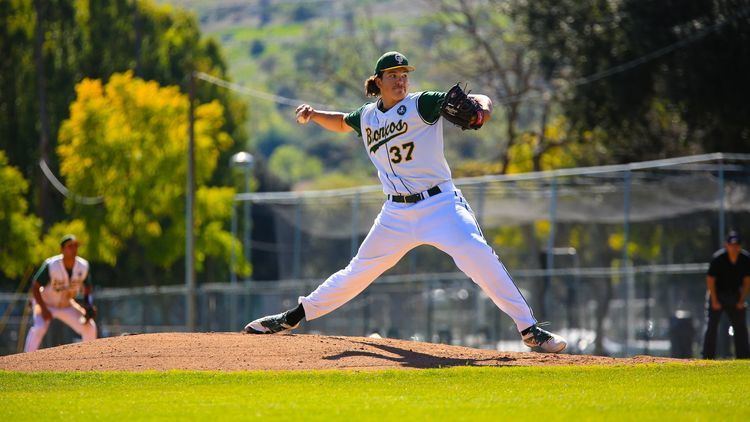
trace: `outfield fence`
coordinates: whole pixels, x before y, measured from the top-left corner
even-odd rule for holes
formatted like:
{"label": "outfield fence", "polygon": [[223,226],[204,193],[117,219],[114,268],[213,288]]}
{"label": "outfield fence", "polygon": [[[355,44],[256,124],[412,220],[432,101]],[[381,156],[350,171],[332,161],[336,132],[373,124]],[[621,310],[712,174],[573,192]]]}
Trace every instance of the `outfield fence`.
{"label": "outfield fence", "polygon": [[[732,227],[750,236],[750,155],[718,153],[625,165],[570,169],[546,172],[459,179],[455,181],[473,207],[486,239],[499,255],[540,320],[549,320],[553,331],[564,333],[572,342],[571,352],[625,356],[637,354],[696,356],[702,339],[706,268],[711,256],[722,244],[725,233]],[[245,252],[254,264],[264,263],[266,281],[233,277],[226,283],[198,285],[195,292],[198,302],[197,326],[203,331],[237,331],[250,319],[295,305],[299,295],[307,294],[330,274],[347,265],[384,202],[379,186],[320,192],[239,193],[232,228],[253,233],[245,238]],[[354,300],[332,314],[303,325],[299,332],[351,335],[369,334],[510,350],[522,350],[514,325],[473,283],[457,271],[451,258],[434,248],[422,246],[414,250]],[[185,330],[187,289],[183,286],[96,290],[101,335]],[[26,328],[21,310],[26,295],[0,294],[0,311],[8,315],[0,337],[3,353],[14,352]],[[720,355],[729,353],[726,336],[720,340]],[[48,342],[71,340],[63,337]]]}
{"label": "outfield fence", "polygon": [[[630,268],[626,271],[613,272],[611,268],[570,268],[551,271],[523,270],[513,272],[514,279],[525,297],[534,304],[535,314],[540,320],[550,320],[552,329],[571,339],[571,352],[620,356],[640,354],[687,357],[697,356],[703,332],[704,280],[707,263],[684,265],[656,265]],[[297,332],[345,335],[368,335],[376,332],[383,336],[505,350],[522,350],[513,321],[497,309],[488,297],[461,273],[426,273],[415,275],[394,275],[381,277],[362,294],[332,314],[302,325]],[[200,286],[198,290],[198,331],[238,331],[251,318],[294,306],[300,293],[315,289],[320,279],[276,281],[244,281],[237,284],[221,283]],[[103,336],[154,332],[185,331],[185,286],[170,286],[161,288],[100,289],[97,295],[99,334]],[[0,309],[14,302],[17,309],[0,334],[4,353],[15,353],[21,345],[29,321],[23,315],[27,294],[5,294],[0,296]],[[59,323],[44,340],[46,346],[76,341],[76,335]],[[726,356],[730,347],[725,337],[720,346]]]}

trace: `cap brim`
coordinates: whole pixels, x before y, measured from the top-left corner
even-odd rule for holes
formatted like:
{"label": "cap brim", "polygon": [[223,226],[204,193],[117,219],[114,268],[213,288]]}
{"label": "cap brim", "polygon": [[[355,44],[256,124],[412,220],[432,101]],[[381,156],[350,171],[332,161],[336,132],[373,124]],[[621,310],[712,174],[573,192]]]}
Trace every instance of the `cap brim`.
{"label": "cap brim", "polygon": [[405,69],[410,72],[415,71],[415,67],[407,65],[405,66],[401,65],[399,66],[395,66],[381,70],[381,72],[384,72],[390,70],[401,68]]}

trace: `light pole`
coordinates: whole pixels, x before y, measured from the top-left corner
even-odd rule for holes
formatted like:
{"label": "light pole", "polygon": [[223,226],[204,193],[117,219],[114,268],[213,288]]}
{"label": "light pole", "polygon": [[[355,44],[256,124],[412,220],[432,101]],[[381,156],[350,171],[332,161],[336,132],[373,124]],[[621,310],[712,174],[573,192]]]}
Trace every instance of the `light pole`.
{"label": "light pole", "polygon": [[[230,320],[231,330],[236,330],[237,326],[237,295],[239,292],[237,290],[236,257],[234,245],[232,248],[230,270],[232,291],[230,305]],[[230,158],[230,167],[242,167],[244,171],[243,175],[245,181],[245,185],[244,189],[245,193],[250,192],[250,176],[253,163],[253,156],[249,153],[243,151],[235,154]],[[250,251],[250,232],[251,228],[250,213],[250,203],[246,200],[243,204],[243,248],[245,252],[245,258],[249,264],[251,256]],[[237,237],[237,216],[235,204],[233,200],[232,207],[232,216],[231,227],[233,240]]]}
{"label": "light pole", "polygon": [[[254,162],[254,158],[250,153],[242,151],[235,154],[231,157],[230,165],[234,167],[242,167],[244,170],[244,178],[245,182],[244,193],[250,193],[250,178],[251,172]],[[243,201],[243,243],[244,255],[247,262],[250,263],[251,257],[251,229],[250,206],[249,200]]]}

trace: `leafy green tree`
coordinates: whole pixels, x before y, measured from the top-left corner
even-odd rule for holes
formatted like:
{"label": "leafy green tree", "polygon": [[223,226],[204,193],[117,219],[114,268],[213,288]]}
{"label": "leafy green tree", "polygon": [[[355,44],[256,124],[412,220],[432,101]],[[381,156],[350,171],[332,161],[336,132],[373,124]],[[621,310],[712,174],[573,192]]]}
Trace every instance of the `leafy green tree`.
{"label": "leafy green tree", "polygon": [[509,165],[507,169],[507,173],[517,173],[535,171],[542,171],[579,166],[599,162],[600,157],[606,154],[606,148],[597,137],[586,133],[581,136],[570,133],[571,125],[564,116],[558,115],[546,124],[544,132],[541,134],[535,131],[527,131],[520,135],[517,141],[509,150]]}
{"label": "leafy green tree", "polygon": [[330,172],[320,176],[311,181],[306,187],[306,189],[313,190],[324,190],[350,188],[371,184],[371,185],[375,185],[379,182],[370,175],[347,172],[348,173],[338,172]]}
{"label": "leafy green tree", "polygon": [[[77,99],[71,106],[71,116],[61,127],[58,150],[61,171],[71,189],[84,195],[101,195],[104,199],[103,206],[83,208],[69,201],[68,210],[84,221],[92,245],[100,245],[89,251],[92,260],[106,260],[112,253],[98,248],[108,247],[128,260],[138,260],[148,283],[158,282],[154,268],[171,268],[184,254],[185,223],[184,216],[188,117],[188,100],[175,86],[165,87],[133,77],[132,72],[112,75],[106,86],[99,80],[84,79],[77,87]],[[213,188],[205,186],[216,169],[220,154],[231,147],[233,141],[223,129],[223,110],[218,100],[196,107],[195,131],[196,229],[197,270],[201,269],[209,255],[228,261],[233,245],[240,252],[240,243],[224,230],[224,223],[229,221],[234,190],[226,188]],[[248,272],[248,263],[242,263],[241,272]]]}
{"label": "leafy green tree", "polygon": [[[54,151],[61,122],[69,117],[69,105],[75,98],[74,86],[85,77],[107,80],[113,73],[132,70],[137,77],[156,81],[163,85],[176,85],[186,88],[189,71],[198,70],[227,80],[227,67],[220,48],[214,40],[202,37],[195,16],[189,12],[166,5],[156,5],[150,0],[103,0],[99,1],[53,0],[45,1],[16,0],[0,2],[0,53],[5,59],[0,62],[0,149],[7,150],[9,162],[20,169],[29,180],[33,180],[33,189],[39,189],[41,177],[37,164],[40,155],[40,128],[47,128],[51,166],[57,173]],[[243,101],[236,98],[226,89],[198,82],[195,96],[202,102],[219,101],[223,107],[223,130],[236,140],[245,140],[244,125],[247,110]],[[228,184],[228,171],[223,166],[211,176],[214,183]],[[52,220],[64,219],[59,196],[54,196]],[[35,35],[38,29],[40,36],[39,61],[34,58]],[[40,104],[45,104],[48,118],[40,120]],[[233,151],[222,151],[225,162]],[[40,207],[41,203],[36,199],[32,206]],[[46,100],[39,101],[41,93]],[[28,195],[37,198],[34,191]]]}
{"label": "leafy green tree", "polygon": [[746,70],[750,64],[750,0],[678,1],[649,2],[553,1],[543,0],[532,2],[518,2],[517,19],[525,25],[532,38],[530,49],[540,55],[543,66],[559,71],[556,86],[563,99],[564,112],[577,132],[593,131],[604,134],[611,161],[632,161],[705,151],[746,151],[750,141],[747,101],[750,91],[746,81]]}
{"label": "leafy green tree", "polygon": [[19,170],[8,165],[8,161],[4,152],[0,150],[0,246],[0,259],[1,264],[0,271],[5,277],[16,278],[20,276],[39,261],[42,252],[38,241],[41,229],[41,222],[39,218],[28,214],[28,204],[24,197],[28,189],[28,183],[22,176]]}
{"label": "leafy green tree", "polygon": [[428,0],[436,12],[434,22],[440,25],[441,31],[429,31],[425,34],[432,36],[433,49],[446,65],[443,69],[475,84],[476,91],[485,93],[493,99],[495,106],[493,121],[486,129],[493,128],[495,137],[494,148],[491,154],[493,160],[500,162],[499,173],[506,173],[510,171],[512,149],[524,133],[539,127],[537,137],[541,153],[546,152],[544,133],[550,112],[549,99],[540,102],[526,100],[526,96],[533,96],[544,90],[549,78],[539,64],[539,55],[527,48],[529,36],[524,27],[512,19],[514,2],[495,0],[486,1],[474,0]]}
{"label": "leafy green tree", "polygon": [[312,179],[322,174],[323,170],[323,165],[317,158],[308,156],[305,152],[294,146],[290,145],[284,145],[275,150],[269,161],[269,169],[271,173],[281,180],[291,185],[304,180]]}

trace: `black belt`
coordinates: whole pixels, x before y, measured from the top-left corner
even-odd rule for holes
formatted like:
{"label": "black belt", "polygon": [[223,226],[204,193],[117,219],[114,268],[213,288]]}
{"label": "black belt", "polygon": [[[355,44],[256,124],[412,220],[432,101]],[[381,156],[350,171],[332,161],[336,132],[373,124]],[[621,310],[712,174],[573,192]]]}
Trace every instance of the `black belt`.
{"label": "black belt", "polygon": [[422,200],[436,195],[442,192],[439,186],[435,186],[424,192],[404,196],[402,195],[390,195],[389,197],[391,201],[399,203],[416,203]]}

